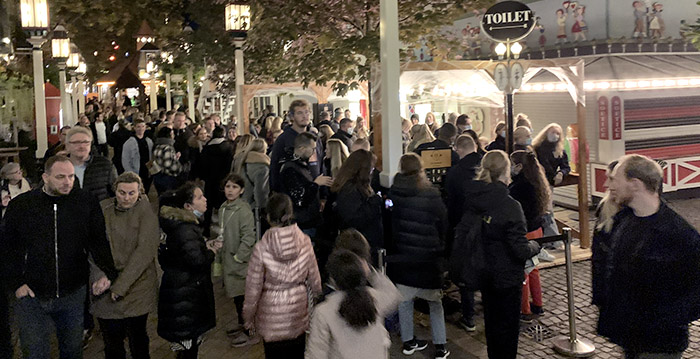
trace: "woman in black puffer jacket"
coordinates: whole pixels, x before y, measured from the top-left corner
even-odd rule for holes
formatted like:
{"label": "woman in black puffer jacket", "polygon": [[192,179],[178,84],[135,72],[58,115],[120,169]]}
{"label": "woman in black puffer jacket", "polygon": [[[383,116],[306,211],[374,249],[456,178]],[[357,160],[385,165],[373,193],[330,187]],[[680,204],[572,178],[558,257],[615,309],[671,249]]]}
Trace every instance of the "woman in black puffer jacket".
{"label": "woman in black puffer jacket", "polygon": [[216,322],[214,297],[210,269],[216,253],[221,246],[221,242],[213,241],[205,242],[201,229],[198,224],[207,206],[207,201],[200,188],[191,183],[187,183],[172,193],[167,193],[161,198],[160,225],[166,236],[166,248],[161,248],[159,258],[163,272],[158,305],[158,335],[172,343],[172,348],[178,352],[177,357],[182,359],[197,358],[198,348],[204,333],[215,327]]}
{"label": "woman in black puffer jacket", "polygon": [[396,262],[390,261],[387,269],[389,277],[395,282],[402,295],[402,301],[399,306],[399,316],[404,354],[409,355],[415,351],[424,349],[427,345],[425,341],[415,339],[413,335],[413,299],[417,297],[428,301],[433,339],[436,349],[436,358],[449,356],[444,346],[446,342],[444,318],[444,311],[442,305],[442,279],[445,245],[445,237],[448,225],[446,208],[441,198],[440,192],[428,180],[418,155],[410,153],[401,157],[399,171],[390,190],[390,197],[393,202],[392,218],[393,238],[397,253],[394,257]]}

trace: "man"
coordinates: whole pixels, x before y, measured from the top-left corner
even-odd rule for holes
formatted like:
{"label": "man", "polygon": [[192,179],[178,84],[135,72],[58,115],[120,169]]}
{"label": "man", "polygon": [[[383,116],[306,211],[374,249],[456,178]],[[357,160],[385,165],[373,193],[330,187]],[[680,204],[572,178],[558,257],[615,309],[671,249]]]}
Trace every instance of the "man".
{"label": "man", "polygon": [[281,180],[280,187],[280,192],[287,194],[291,199],[294,207],[294,216],[300,229],[313,239],[316,233],[316,229],[321,221],[321,208],[319,196],[319,186],[332,186],[332,178],[323,175],[313,178],[308,165],[309,158],[316,152],[317,143],[317,139],[312,133],[304,132],[297,135],[294,141],[294,152],[292,156],[285,161],[281,168],[280,173]]}
{"label": "man", "polygon": [[[448,114],[445,124],[448,123],[452,124],[452,125],[456,126],[456,121],[459,115],[456,113],[452,112]],[[434,135],[436,138],[439,137],[439,133],[441,129],[442,128],[438,128],[435,132]]]}
{"label": "man", "polygon": [[233,142],[225,140],[226,130],[222,127],[214,127],[212,134],[212,138],[203,148],[196,165],[197,169],[195,175],[205,181],[204,194],[208,201],[208,205],[204,217],[204,235],[208,236],[213,211],[219,207],[225,200],[224,195],[221,189],[221,183],[231,171],[231,166],[234,156],[234,147]]}
{"label": "man", "polygon": [[[217,127],[222,125],[222,121],[220,116],[217,114],[214,114],[210,115],[210,117],[214,122],[214,127]],[[213,131],[213,126],[212,129]],[[209,133],[211,133],[210,131]]]}
{"label": "man", "polygon": [[352,119],[352,114],[350,110],[348,109],[347,108],[344,112],[344,118],[348,119]]}
{"label": "man", "polygon": [[131,126],[133,124],[125,119],[127,118],[123,118],[118,121],[117,125],[117,129],[111,133],[108,140],[108,144],[114,149],[113,153],[112,162],[117,170],[118,173],[123,173],[124,169],[122,165],[121,156],[123,149],[124,144],[132,135]]}
{"label": "man", "polygon": [[151,159],[151,155],[153,150],[153,141],[145,135],[146,131],[146,125],[143,120],[137,119],[134,123],[134,135],[126,141],[123,147],[121,158],[123,167],[125,171],[130,171],[138,174],[141,179],[146,195],[150,190],[151,178],[149,171],[146,165]]}
{"label": "man", "polygon": [[321,111],[319,115],[319,121],[317,125],[317,127],[321,128],[319,127],[322,125],[329,125],[329,127],[331,123],[330,118],[330,113],[326,111]]}
{"label": "man", "polygon": [[340,108],[337,108],[334,113],[333,119],[330,124],[331,128],[334,132],[338,132],[340,128],[340,122],[342,118],[343,114]]}
{"label": "man", "polygon": [[[446,180],[447,202],[449,229],[450,236],[447,238],[453,238],[454,229],[460,221],[464,212],[462,205],[465,200],[465,188],[475,179],[477,170],[480,164],[482,156],[476,152],[477,147],[473,139],[470,135],[466,134],[458,137],[455,143],[455,150],[459,157],[459,162],[448,171]],[[462,307],[462,318],[457,323],[468,332],[474,332],[476,329],[474,322],[474,292],[460,288]],[[448,241],[448,248],[451,248],[451,241]]]}
{"label": "man", "polygon": [[102,112],[98,112],[95,118],[95,122],[91,123],[89,126],[92,132],[98,152],[103,156],[107,157],[109,153],[108,146],[108,137],[111,132],[111,130],[104,121],[104,115]]}
{"label": "man", "polygon": [[340,121],[340,125],[339,129],[330,139],[337,139],[344,143],[349,150],[352,146],[353,141],[354,121],[348,118],[345,118]]}
{"label": "man", "polygon": [[415,152],[420,156],[424,150],[430,150],[451,149],[451,162],[452,166],[456,165],[459,160],[458,154],[452,149],[452,145],[457,135],[457,130],[456,126],[451,123],[446,123],[439,129],[438,138],[434,141],[427,143],[421,145],[416,148]]}
{"label": "man", "polygon": [[610,197],[623,208],[615,217],[610,240],[611,245],[600,274],[604,278],[596,278],[603,286],[598,325],[598,332],[623,348],[627,359],[657,358],[680,358],[688,345],[688,323],[700,319],[700,235],[692,226],[659,199],[659,190],[663,181],[662,170],[658,164],[646,157],[638,155],[627,155],[622,157],[608,179]]}
{"label": "man", "polygon": [[458,134],[461,134],[468,130],[472,130],[472,121],[467,115],[463,114],[456,119],[456,124],[455,122],[458,132]]}
{"label": "man", "polygon": [[79,115],[78,126],[81,126],[85,128],[90,128],[90,121],[88,117],[83,113]]}
{"label": "man", "polygon": [[206,129],[207,133],[207,137],[210,139],[212,138],[212,134],[216,125],[216,123],[214,119],[214,115],[207,117],[204,121],[204,126],[202,126]]}
{"label": "man", "polygon": [[57,155],[46,161],[42,188],[38,188],[15,198],[10,203],[6,213],[6,235],[8,268],[9,272],[6,277],[17,298],[15,314],[18,318],[21,343],[25,358],[50,358],[50,333],[55,325],[61,358],[82,359],[83,341],[83,322],[88,280],[88,255],[105,275],[94,282],[91,288],[94,295],[100,295],[106,291],[118,274],[115,268],[106,234],[105,222],[97,199],[86,191],[74,187],[74,166],[68,158],[62,155]]}
{"label": "man", "polygon": [[532,132],[529,128],[524,126],[520,126],[515,129],[513,133],[514,143],[514,151],[522,150],[525,151],[533,151],[531,146],[532,140],[531,136]]}
{"label": "man", "polygon": [[117,173],[116,169],[108,159],[97,154],[91,155],[92,134],[89,129],[78,126],[70,130],[67,136],[67,140],[66,149],[71,162],[74,166],[75,170],[76,186],[83,189],[92,194],[100,201],[113,195],[113,185],[117,177]]}
{"label": "man", "polygon": [[183,176],[186,178],[189,173],[189,169],[188,162],[190,157],[189,154],[189,148],[188,141],[190,137],[194,136],[194,134],[190,128],[186,124],[186,114],[183,112],[178,112],[174,115],[173,124],[173,129],[175,136],[175,141],[174,146],[175,150],[181,154],[179,160],[184,166]]}
{"label": "man", "polygon": [[44,161],[51,157],[64,150],[65,150],[66,136],[68,132],[71,128],[71,126],[65,126],[60,129],[59,134],[59,141],[47,149],[44,155]]}

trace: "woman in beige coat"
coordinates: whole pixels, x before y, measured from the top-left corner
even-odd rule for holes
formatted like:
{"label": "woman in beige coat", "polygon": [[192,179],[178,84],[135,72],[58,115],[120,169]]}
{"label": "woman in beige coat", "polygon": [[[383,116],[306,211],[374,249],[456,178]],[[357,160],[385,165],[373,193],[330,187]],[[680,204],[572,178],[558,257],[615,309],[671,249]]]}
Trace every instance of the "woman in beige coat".
{"label": "woman in beige coat", "polygon": [[[112,284],[109,292],[98,297],[93,297],[91,312],[98,320],[105,344],[105,355],[106,359],[117,358],[125,358],[124,340],[128,337],[130,353],[133,359],[149,358],[149,339],[146,331],[147,315],[156,309],[156,294],[158,283],[156,268],[156,258],[159,241],[159,233],[158,220],[147,199],[141,192],[143,187],[139,176],[133,172],[125,172],[117,178],[114,186],[116,197],[103,200],[101,204],[104,215],[108,236],[115,265],[120,274]],[[93,278],[100,278],[101,274],[93,272]]]}

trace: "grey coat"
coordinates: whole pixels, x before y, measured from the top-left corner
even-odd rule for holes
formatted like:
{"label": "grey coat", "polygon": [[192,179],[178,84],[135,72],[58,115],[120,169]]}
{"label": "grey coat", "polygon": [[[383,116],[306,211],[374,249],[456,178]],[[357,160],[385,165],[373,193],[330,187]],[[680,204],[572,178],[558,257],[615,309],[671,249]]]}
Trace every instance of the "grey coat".
{"label": "grey coat", "polygon": [[[138,144],[136,139],[133,135],[125,142],[123,146],[121,159],[123,167],[125,171],[131,171],[135,173],[139,174],[140,166],[140,154]],[[149,156],[152,156],[153,148],[153,142],[150,138],[146,137],[148,148]],[[146,162],[150,161],[150,157]]]}
{"label": "grey coat", "polygon": [[240,198],[231,202],[227,201],[223,203],[219,210],[218,217],[223,229],[224,244],[220,253],[222,261],[224,284],[227,296],[232,297],[244,295],[245,291],[245,282],[250,258],[256,242],[254,217],[250,207],[247,202]]}
{"label": "grey coat", "polygon": [[266,154],[257,152],[250,152],[245,160],[245,164],[242,166],[240,175],[244,178],[245,184],[245,190],[242,196],[253,208],[265,208],[270,190],[269,189],[270,159]]}

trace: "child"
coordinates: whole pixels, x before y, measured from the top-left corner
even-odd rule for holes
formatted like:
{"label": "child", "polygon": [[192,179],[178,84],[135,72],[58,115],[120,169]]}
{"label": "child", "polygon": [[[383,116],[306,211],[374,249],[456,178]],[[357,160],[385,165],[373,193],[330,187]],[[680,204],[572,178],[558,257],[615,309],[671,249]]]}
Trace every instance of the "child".
{"label": "child", "polygon": [[219,240],[223,241],[222,259],[224,284],[227,296],[233,297],[238,317],[238,325],[226,332],[232,339],[231,346],[240,347],[257,343],[259,338],[251,336],[249,332],[243,328],[243,317],[242,312],[243,308],[246,276],[248,268],[248,262],[250,258],[256,241],[254,216],[248,202],[242,199],[241,195],[244,191],[244,179],[236,174],[230,173],[224,181],[224,192],[226,200],[219,209],[218,217],[221,230]]}

